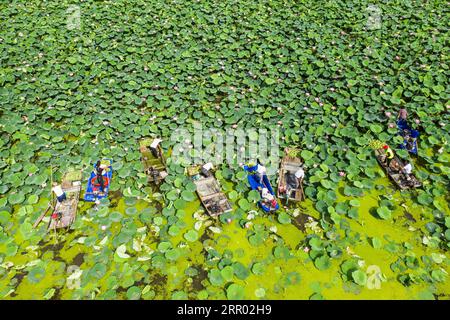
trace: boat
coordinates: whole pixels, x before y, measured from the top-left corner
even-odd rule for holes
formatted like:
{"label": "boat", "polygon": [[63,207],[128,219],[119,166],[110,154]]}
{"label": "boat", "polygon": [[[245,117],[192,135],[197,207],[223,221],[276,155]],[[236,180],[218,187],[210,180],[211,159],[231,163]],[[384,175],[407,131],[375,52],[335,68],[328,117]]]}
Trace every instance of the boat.
{"label": "boat", "polygon": [[405,164],[396,156],[394,150],[394,158],[390,160],[386,160],[389,162],[389,165],[381,160],[382,156],[385,152],[383,148],[375,149],[375,153],[377,160],[387,174],[401,190],[403,190],[421,187],[422,183],[411,173],[409,176],[410,180],[408,180],[404,174],[399,170],[395,170],[394,165],[392,164],[397,164],[397,168],[403,168]]}
{"label": "boat", "polygon": [[418,155],[418,145],[417,140],[419,136],[419,131],[417,130],[412,129],[408,124],[406,120],[402,119],[398,119],[397,122],[397,127],[399,131],[399,135],[403,137],[404,139],[403,143],[399,146],[402,149],[404,149],[411,153],[415,155]]}
{"label": "boat", "polygon": [[[211,170],[202,170],[203,166],[199,165],[195,165],[188,168],[188,174],[191,178],[196,186],[196,192],[202,204],[210,216],[215,217],[232,210],[232,207],[227,197],[222,191],[219,183],[214,176]],[[207,177],[204,173],[206,173]]]}
{"label": "boat", "polygon": [[[277,192],[277,197],[286,199],[286,203],[290,200],[298,202],[305,199],[303,188],[303,177],[299,178],[295,177],[295,173],[302,169],[303,161],[297,156],[301,153],[299,149],[291,148],[286,148],[284,152],[285,154],[281,161],[279,173],[279,178]],[[297,185],[294,186],[289,186],[287,182],[292,176],[292,181]],[[290,189],[289,191],[286,189]]]}
{"label": "boat", "polygon": [[97,178],[95,164],[93,165],[94,169],[91,173],[88,182],[86,191],[84,197],[84,201],[93,202],[107,197],[109,192],[110,187],[112,180],[113,169],[112,166],[112,159],[103,159],[100,164],[106,167],[104,171],[103,177],[104,183],[104,188],[103,193],[100,189],[100,185]]}
{"label": "boat", "polygon": [[[257,173],[258,167],[260,164],[255,165],[244,165],[244,169],[247,173],[247,178],[249,183],[252,190],[257,190],[260,194],[262,199],[258,202],[261,208],[266,212],[275,211],[279,209],[279,205],[275,198],[275,194],[268,178],[265,173],[262,178],[262,183],[259,181]],[[275,205],[272,205],[268,200],[264,199],[262,192],[264,188],[267,188],[268,192],[272,195]]]}
{"label": "boat", "polygon": [[[158,184],[167,177],[167,168],[166,161],[164,156],[163,151],[160,145],[161,139],[145,138],[140,140],[140,144],[141,160],[144,166],[145,172],[148,178],[148,182]],[[156,156],[152,153],[151,149],[153,145],[156,152]]]}
{"label": "boat", "polygon": [[61,187],[66,196],[66,200],[62,202],[56,201],[56,204],[51,201],[46,211],[38,218],[33,227],[36,227],[42,220],[50,208],[53,208],[50,221],[48,225],[48,230],[64,228],[69,228],[76,218],[77,211],[81,190],[81,178],[82,174],[81,171],[70,171],[65,174],[62,180]]}

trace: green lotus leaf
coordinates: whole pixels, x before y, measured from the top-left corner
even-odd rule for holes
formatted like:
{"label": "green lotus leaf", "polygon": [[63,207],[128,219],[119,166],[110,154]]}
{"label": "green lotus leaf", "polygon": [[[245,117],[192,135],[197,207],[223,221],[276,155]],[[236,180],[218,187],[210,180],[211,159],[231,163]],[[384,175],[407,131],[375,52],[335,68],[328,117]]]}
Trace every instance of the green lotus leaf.
{"label": "green lotus leaf", "polygon": [[377,210],[376,210],[379,217],[386,220],[391,218],[392,214],[392,212],[389,208],[385,206],[380,206],[382,207],[377,208]]}
{"label": "green lotus leaf", "polygon": [[185,201],[190,202],[196,199],[196,197],[193,192],[187,191],[183,191],[181,194],[181,196]]}
{"label": "green lotus leaf", "polygon": [[197,231],[193,230],[190,230],[184,234],[184,237],[187,241],[192,242],[196,241],[197,240],[199,236]]}
{"label": "green lotus leaf", "polygon": [[367,281],[367,277],[366,273],[360,270],[356,270],[352,272],[352,277],[354,282],[357,284],[361,286],[365,286]]}
{"label": "green lotus leaf", "polygon": [[19,193],[14,193],[9,195],[8,200],[9,203],[13,205],[20,204],[25,200],[25,195],[21,192],[17,192]]}
{"label": "green lotus leaf", "polygon": [[135,286],[131,286],[133,287],[128,288],[126,295],[128,300],[138,300],[142,297],[141,296],[142,293],[140,288]]}
{"label": "green lotus leaf", "polygon": [[232,266],[226,266],[221,270],[220,271],[222,276],[225,281],[231,281],[233,278],[234,274],[234,270]]}
{"label": "green lotus leaf", "polygon": [[232,265],[234,272],[234,273],[238,279],[245,280],[250,274],[249,270],[241,263],[239,262],[237,262]]}
{"label": "green lotus leaf", "polygon": [[230,285],[226,290],[227,299],[230,300],[243,300],[245,295],[245,291],[243,286],[239,285],[234,283]]}
{"label": "green lotus leaf", "polygon": [[326,255],[322,255],[320,256],[314,260],[314,264],[317,269],[322,271],[325,270],[329,269],[331,267],[331,263],[330,258]]}
{"label": "green lotus leaf", "polygon": [[212,269],[208,274],[209,281],[210,281],[213,286],[220,286],[224,283],[224,279],[221,273],[218,269]]}
{"label": "green lotus leaf", "polygon": [[289,224],[291,221],[290,217],[287,213],[283,212],[280,212],[278,215],[278,221],[282,224]]}

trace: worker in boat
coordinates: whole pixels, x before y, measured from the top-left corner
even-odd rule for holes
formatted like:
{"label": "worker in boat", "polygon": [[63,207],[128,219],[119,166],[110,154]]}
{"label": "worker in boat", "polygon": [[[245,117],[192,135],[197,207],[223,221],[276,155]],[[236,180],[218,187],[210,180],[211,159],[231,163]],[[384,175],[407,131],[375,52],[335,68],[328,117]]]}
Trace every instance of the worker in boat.
{"label": "worker in boat", "polygon": [[209,177],[211,176],[211,172],[210,171],[213,167],[212,163],[208,162],[210,163],[207,163],[200,168],[200,173],[205,177]]}
{"label": "worker in boat", "polygon": [[150,150],[152,154],[155,158],[159,158],[158,150],[157,148],[160,142],[162,142],[162,140],[157,138],[156,139],[155,138],[150,146]]}
{"label": "worker in boat", "polygon": [[261,192],[261,198],[262,198],[264,203],[269,206],[271,207],[275,207],[276,205],[276,201],[274,196],[269,192],[268,188],[264,187]]}
{"label": "worker in boat", "polygon": [[394,158],[394,153],[390,147],[386,144],[383,147],[384,152],[385,153],[380,156],[380,160],[386,165],[388,164],[388,160],[390,160]]}
{"label": "worker in boat", "polygon": [[401,129],[405,129],[408,128],[407,122],[407,118],[408,114],[406,108],[401,108],[399,111],[397,119],[397,123],[398,125]]}
{"label": "worker in boat", "polygon": [[395,172],[400,172],[402,168],[401,164],[395,159],[394,159],[390,162],[389,166],[389,170],[390,169]]}
{"label": "worker in boat", "polygon": [[55,194],[58,202],[61,203],[67,199],[66,193],[63,191],[62,187],[58,183],[54,182],[52,186],[52,190]]}
{"label": "worker in boat", "polygon": [[419,133],[417,130],[411,130],[410,134],[406,137],[405,138],[406,142],[406,146],[407,150],[411,152],[412,151],[414,150]]}
{"label": "worker in boat", "polygon": [[100,185],[100,191],[103,192],[104,192],[104,182],[103,175],[107,166],[104,164],[102,164],[100,160],[98,160],[95,166],[95,172],[98,184]]}
{"label": "worker in boat", "polygon": [[150,167],[148,170],[148,174],[152,177],[154,182],[157,183],[159,182],[159,179],[158,179],[160,175],[159,176],[159,172],[153,167]]}
{"label": "worker in boat", "polygon": [[267,171],[265,166],[263,166],[260,162],[258,158],[257,163],[257,169],[256,174],[260,184],[263,184],[263,179],[266,174]]}
{"label": "worker in boat", "polygon": [[289,171],[288,171],[285,176],[286,182],[286,196],[289,197],[292,190],[296,190],[298,188],[299,182],[295,174]]}
{"label": "worker in boat", "polygon": [[291,192],[298,189],[300,184],[304,177],[304,172],[303,168],[300,168],[294,173],[288,171],[286,174],[286,191],[287,197],[289,197]]}

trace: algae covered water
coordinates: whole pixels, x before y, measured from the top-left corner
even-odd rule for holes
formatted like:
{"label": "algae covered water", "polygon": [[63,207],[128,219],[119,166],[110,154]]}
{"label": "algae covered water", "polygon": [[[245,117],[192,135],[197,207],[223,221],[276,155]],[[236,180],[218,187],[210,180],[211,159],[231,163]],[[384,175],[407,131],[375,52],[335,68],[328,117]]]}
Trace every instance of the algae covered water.
{"label": "algae covered water", "polygon": [[[331,2],[301,1],[168,1],[154,0],[82,1],[28,1],[0,3],[0,299],[409,299],[448,299],[450,294],[449,269],[450,224],[449,187],[450,166],[447,31],[444,16],[446,1],[399,1],[392,5],[362,1]],[[70,170],[82,170],[83,196],[93,163],[102,158],[113,159],[113,174],[109,197],[96,204],[80,201],[77,217],[69,230],[47,230],[50,214],[34,229],[33,224],[45,210],[51,197],[51,184]],[[299,147],[305,170],[305,201],[283,203],[277,212],[264,213],[258,205],[259,193],[250,189],[242,164],[261,156],[251,143],[269,148],[262,160],[267,165],[272,186],[276,188],[280,158],[285,147]],[[186,172],[189,165],[215,161],[215,175],[234,210],[214,219],[207,215]],[[376,139],[390,145],[402,161],[410,161],[421,188],[400,191],[381,169],[369,144]],[[169,174],[159,186],[148,184],[139,150],[139,139],[160,137]],[[395,123],[399,108],[407,108],[409,125],[420,132],[417,157],[397,147],[403,142]]]}

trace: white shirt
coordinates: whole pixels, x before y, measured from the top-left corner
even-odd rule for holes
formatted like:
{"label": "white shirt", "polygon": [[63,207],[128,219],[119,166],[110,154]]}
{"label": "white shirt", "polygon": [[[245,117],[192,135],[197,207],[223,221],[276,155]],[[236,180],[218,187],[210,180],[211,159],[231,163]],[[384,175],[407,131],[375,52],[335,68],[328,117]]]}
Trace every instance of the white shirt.
{"label": "white shirt", "polygon": [[160,175],[162,179],[163,179],[168,176],[168,173],[166,171],[162,171],[161,173],[160,171]]}
{"label": "white shirt", "polygon": [[266,167],[265,167],[262,165],[258,165],[257,170],[258,173],[262,176],[266,174]]}
{"label": "white shirt", "polygon": [[58,185],[54,187],[53,186],[52,190],[55,194],[58,197],[62,196],[64,193],[60,185]]}
{"label": "white shirt", "polygon": [[412,165],[409,163],[403,167],[404,170],[406,174],[411,174],[412,170]]}
{"label": "white shirt", "polygon": [[272,194],[271,194],[267,188],[263,188],[262,191],[262,195],[261,193],[262,198],[266,199],[271,200],[274,198]]}
{"label": "white shirt", "polygon": [[295,177],[299,179],[303,178],[305,174],[303,169],[301,168],[299,169],[295,172]]}
{"label": "white shirt", "polygon": [[150,147],[155,148],[159,145],[160,141],[161,143],[162,141],[163,140],[156,138],[152,143],[150,146]]}
{"label": "white shirt", "polygon": [[213,164],[209,162],[210,163],[207,163],[204,165],[203,166],[204,169],[210,171],[213,166]]}

